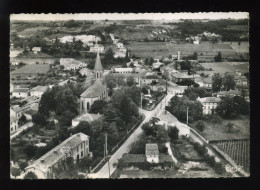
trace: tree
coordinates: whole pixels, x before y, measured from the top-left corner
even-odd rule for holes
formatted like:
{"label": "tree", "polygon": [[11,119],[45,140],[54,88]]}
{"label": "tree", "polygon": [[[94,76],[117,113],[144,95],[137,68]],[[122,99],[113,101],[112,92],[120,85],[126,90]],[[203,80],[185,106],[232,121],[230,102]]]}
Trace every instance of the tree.
{"label": "tree", "polygon": [[22,124],[26,123],[26,117],[23,115],[22,115],[18,122],[18,125],[22,125]]}
{"label": "tree", "polygon": [[112,122],[116,121],[116,120],[119,116],[118,111],[112,103],[108,103],[104,109],[103,114],[104,112],[104,118],[105,116],[104,120],[108,122]]}
{"label": "tree", "polygon": [[216,109],[216,111],[221,117],[226,118],[231,118],[237,116],[239,113],[239,109],[237,105],[235,104],[234,103],[233,98],[228,96],[224,97],[222,97],[221,100],[218,105]]}
{"label": "tree", "polygon": [[143,127],[142,125],[142,130],[143,130],[145,135],[147,136],[151,136],[155,137],[156,135],[156,127],[158,126],[154,125],[150,125],[150,123],[146,122],[148,123],[144,123]]}
{"label": "tree", "polygon": [[232,89],[233,91],[234,89],[236,84],[234,78],[234,76],[227,74],[225,75],[224,75],[223,79],[223,83],[222,81],[224,88],[224,89],[228,91]]}
{"label": "tree", "polygon": [[103,114],[103,109],[107,104],[107,102],[103,100],[98,100],[94,101],[95,102],[91,105],[90,112],[90,113],[94,113],[96,114],[98,113]]}
{"label": "tree", "polygon": [[202,121],[200,119],[196,125],[196,128],[201,132],[203,132],[205,128],[205,123]]}
{"label": "tree", "polygon": [[191,62],[187,60],[186,61],[182,61],[180,64],[181,68],[181,70],[188,70],[188,75],[190,75],[191,67],[192,69]]}
{"label": "tree", "polygon": [[131,116],[137,117],[139,113],[138,110],[137,106],[136,105],[131,99],[126,96],[124,96],[121,102],[120,111],[122,115],[122,119],[127,123],[128,123],[132,121]]}
{"label": "tree", "polygon": [[27,145],[24,150],[24,152],[28,157],[29,158],[31,159],[34,155],[35,157],[35,155],[37,148],[35,146],[31,145]]}
{"label": "tree", "polygon": [[35,173],[34,173],[30,171],[30,172],[27,173],[24,177],[24,179],[38,179],[38,178]]}
{"label": "tree", "polygon": [[106,80],[105,78],[107,85],[107,87],[111,89],[116,87],[117,83],[117,80],[113,74],[109,74],[106,76]]}
{"label": "tree", "polygon": [[233,127],[234,124],[233,123],[229,123],[225,126],[228,132],[231,133],[231,131]]}
{"label": "tree", "polygon": [[170,138],[172,142],[173,142],[179,139],[179,129],[175,126],[169,126],[168,129],[168,135]]}
{"label": "tree", "polygon": [[217,62],[222,62],[222,56],[221,52],[217,52],[219,53],[214,57],[214,61]]}
{"label": "tree", "polygon": [[37,125],[41,126],[45,126],[47,123],[46,119],[42,114],[38,112],[39,113],[34,114],[32,117],[32,122],[36,124]]}
{"label": "tree", "polygon": [[198,56],[197,52],[194,52],[193,56],[193,60],[198,60]]}
{"label": "tree", "polygon": [[135,85],[135,82],[134,77],[131,76],[127,78],[127,85],[131,87],[131,86]]}
{"label": "tree", "polygon": [[138,106],[140,106],[141,98],[141,88],[140,88],[136,86],[131,86],[133,87],[127,88],[125,90],[126,93],[125,93],[128,97],[132,99],[134,103]]}
{"label": "tree", "polygon": [[15,178],[20,175],[21,172],[19,168],[13,167],[11,167],[10,171],[11,173]]}
{"label": "tree", "polygon": [[156,141],[160,143],[164,143],[167,142],[168,138],[168,134],[167,131],[166,131],[164,126],[157,126],[156,131],[157,129],[156,136]]}
{"label": "tree", "polygon": [[214,73],[213,77],[212,78],[212,88],[213,92],[219,92],[221,90],[222,84],[222,78],[220,74],[218,73]]}

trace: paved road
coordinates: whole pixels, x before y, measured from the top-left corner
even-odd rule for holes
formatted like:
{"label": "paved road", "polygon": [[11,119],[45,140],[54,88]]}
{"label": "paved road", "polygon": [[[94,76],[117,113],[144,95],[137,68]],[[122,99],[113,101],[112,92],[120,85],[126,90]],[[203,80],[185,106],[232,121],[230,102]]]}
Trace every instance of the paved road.
{"label": "paved road", "polygon": [[[117,163],[118,159],[121,158],[124,153],[128,153],[130,151],[131,145],[134,141],[138,139],[138,138],[142,132],[142,130],[141,128],[144,123],[148,122],[151,118],[152,117],[159,114],[159,113],[165,109],[165,102],[167,102],[168,102],[173,95],[174,94],[168,94],[154,110],[150,111],[143,110],[139,109],[145,116],[145,118],[143,122],[140,125],[130,136],[124,143],[111,157],[109,161],[110,170],[110,174],[112,174],[116,168],[117,167],[113,167],[113,163]],[[88,175],[89,178],[109,178],[109,172],[108,161],[97,173],[93,173]],[[165,100],[166,97],[166,101]]]}
{"label": "paved road", "polygon": [[169,142],[165,143],[165,144],[168,149],[169,156],[170,154],[175,164],[179,163],[178,162],[176,158],[174,157],[170,146],[170,142]]}

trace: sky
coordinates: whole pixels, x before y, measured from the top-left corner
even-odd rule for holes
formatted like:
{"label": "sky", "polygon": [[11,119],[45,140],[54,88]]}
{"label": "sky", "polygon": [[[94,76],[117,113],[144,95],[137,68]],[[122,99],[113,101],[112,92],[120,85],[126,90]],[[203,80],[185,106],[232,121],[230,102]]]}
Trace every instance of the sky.
{"label": "sky", "polygon": [[132,13],[107,13],[109,14],[103,13],[99,13],[87,14],[83,13],[77,14],[11,14],[10,17],[11,20],[44,20],[48,21],[59,20],[68,20],[72,19],[77,20],[106,20],[104,19],[113,20],[161,20],[163,19],[168,20],[191,19],[229,19],[227,18],[236,19],[240,19],[249,18],[249,13],[245,12],[209,12],[207,13],[143,13],[138,13],[140,14]]}

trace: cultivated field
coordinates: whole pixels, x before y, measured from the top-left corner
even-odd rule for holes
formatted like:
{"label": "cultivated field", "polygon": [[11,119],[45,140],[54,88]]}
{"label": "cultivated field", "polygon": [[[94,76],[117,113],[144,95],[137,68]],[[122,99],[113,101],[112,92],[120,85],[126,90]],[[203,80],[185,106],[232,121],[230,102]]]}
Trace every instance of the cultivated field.
{"label": "cultivated field", "polygon": [[[201,135],[205,137],[207,139],[211,141],[212,140],[222,140],[241,139],[249,139],[250,137],[250,121],[249,117],[245,116],[239,116],[238,118],[234,119],[230,119],[228,120],[222,119],[221,122],[215,124],[210,120],[204,120],[205,124],[205,128],[203,132],[201,132]],[[228,132],[226,127],[225,127],[228,123],[232,123],[234,124],[233,128],[231,132]],[[196,126],[196,123],[198,122],[195,122],[189,125],[193,126]]]}
{"label": "cultivated field", "polygon": [[250,168],[250,140],[246,139],[240,139],[242,140],[238,140],[232,141],[234,140],[226,141],[222,141],[211,143],[218,146],[217,147],[230,156],[239,166],[243,166],[242,170],[243,169],[248,172],[249,172]]}
{"label": "cultivated field", "polygon": [[214,62],[212,63],[200,63],[200,65],[207,69],[208,69],[212,68],[215,73],[221,73],[230,72],[234,72],[238,69],[239,70],[243,73],[248,72],[248,65],[250,64],[246,63],[241,65],[232,65],[228,63],[222,62]]}

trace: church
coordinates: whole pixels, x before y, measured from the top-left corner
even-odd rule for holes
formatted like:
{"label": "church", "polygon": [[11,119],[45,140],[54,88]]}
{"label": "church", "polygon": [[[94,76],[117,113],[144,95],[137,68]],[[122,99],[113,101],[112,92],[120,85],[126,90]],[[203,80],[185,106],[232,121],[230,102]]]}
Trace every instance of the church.
{"label": "church", "polygon": [[81,94],[80,99],[80,114],[83,114],[89,111],[91,106],[96,100],[100,100],[104,99],[108,97],[107,88],[107,87],[104,83],[103,78],[104,70],[102,66],[100,58],[99,53],[97,53],[94,70],[94,79],[95,81],[92,86],[89,87]]}

